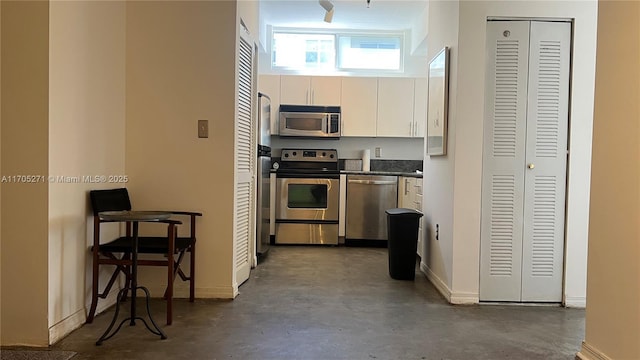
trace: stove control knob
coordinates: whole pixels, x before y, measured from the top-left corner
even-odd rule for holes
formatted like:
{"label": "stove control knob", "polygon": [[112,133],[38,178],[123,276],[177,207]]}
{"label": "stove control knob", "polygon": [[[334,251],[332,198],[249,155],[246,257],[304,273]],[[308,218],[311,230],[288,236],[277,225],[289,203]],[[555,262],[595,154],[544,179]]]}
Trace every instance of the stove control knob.
{"label": "stove control knob", "polygon": [[289,156],[289,153],[285,153],[284,156],[286,158],[290,157]]}
{"label": "stove control knob", "polygon": [[332,158],[333,160],[334,156],[333,153],[332,155],[331,153],[330,158]]}
{"label": "stove control knob", "polygon": [[322,157],[326,157],[326,152],[322,152]]}
{"label": "stove control knob", "polygon": [[292,154],[294,156],[298,155],[296,154],[298,153],[294,151]]}

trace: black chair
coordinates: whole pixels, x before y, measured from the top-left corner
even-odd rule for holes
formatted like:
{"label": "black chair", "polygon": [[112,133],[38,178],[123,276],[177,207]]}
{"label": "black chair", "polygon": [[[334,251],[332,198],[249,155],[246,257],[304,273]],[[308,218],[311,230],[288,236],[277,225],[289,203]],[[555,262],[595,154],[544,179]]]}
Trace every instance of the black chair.
{"label": "black chair", "polygon": [[[130,284],[131,264],[131,253],[133,242],[130,222],[126,222],[126,235],[101,244],[100,236],[101,224],[107,222],[100,220],[98,213],[106,211],[130,211],[132,207],[126,187],[117,189],[99,190],[89,191],[94,217],[94,240],[91,248],[93,257],[92,300],[90,309],[87,316],[87,323],[91,323],[94,319],[97,306],[98,298],[106,298],[121,272],[125,275],[127,288]],[[167,301],[167,325],[171,325],[172,319],[173,282],[178,274],[183,281],[189,281],[190,289],[189,300],[193,303],[195,296],[195,255],[196,233],[196,217],[203,215],[197,212],[167,211],[174,215],[190,217],[190,232],[189,237],[177,237],[176,221],[172,220],[157,222],[167,225],[167,236],[139,236],[138,254],[162,254],[166,255],[166,260],[138,259],[137,264],[141,266],[166,266],[168,270],[168,282],[164,297]],[[100,265],[115,265],[115,269],[103,292],[99,294],[99,271]],[[184,257],[187,252],[190,253],[190,267],[188,277],[183,271],[180,266]],[[169,243],[175,243],[174,249],[170,249]],[[174,262],[171,267],[169,261]]]}

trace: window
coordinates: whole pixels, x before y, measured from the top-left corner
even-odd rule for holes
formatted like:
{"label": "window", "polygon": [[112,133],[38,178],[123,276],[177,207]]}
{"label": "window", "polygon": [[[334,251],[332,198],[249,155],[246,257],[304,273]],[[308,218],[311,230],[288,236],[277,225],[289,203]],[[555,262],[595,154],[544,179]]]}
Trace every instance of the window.
{"label": "window", "polygon": [[300,68],[318,68],[335,69],[335,36],[326,34],[311,34],[289,33],[274,33],[273,40],[273,67]]}
{"label": "window", "polygon": [[344,69],[371,69],[394,70],[400,70],[401,60],[401,36],[350,36],[339,36],[338,60],[339,68]]}
{"label": "window", "polygon": [[396,71],[402,69],[403,53],[403,34],[374,35],[362,34],[336,34],[318,33],[280,32],[274,31],[273,36],[272,67],[296,69],[339,70],[357,71],[362,70],[383,70]]}

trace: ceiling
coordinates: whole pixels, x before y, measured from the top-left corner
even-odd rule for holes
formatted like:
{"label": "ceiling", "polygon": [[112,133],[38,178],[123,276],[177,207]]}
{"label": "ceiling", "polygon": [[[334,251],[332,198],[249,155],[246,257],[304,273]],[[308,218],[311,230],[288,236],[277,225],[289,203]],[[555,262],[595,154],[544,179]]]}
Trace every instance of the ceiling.
{"label": "ceiling", "polygon": [[320,5],[318,0],[261,0],[260,5],[261,16],[265,25],[271,25],[275,27],[297,27],[302,28],[372,30],[401,30],[410,29],[415,21],[423,12],[427,4],[427,0],[371,0],[368,8],[366,0],[330,0],[334,5],[333,21],[329,24],[323,21],[325,11]]}

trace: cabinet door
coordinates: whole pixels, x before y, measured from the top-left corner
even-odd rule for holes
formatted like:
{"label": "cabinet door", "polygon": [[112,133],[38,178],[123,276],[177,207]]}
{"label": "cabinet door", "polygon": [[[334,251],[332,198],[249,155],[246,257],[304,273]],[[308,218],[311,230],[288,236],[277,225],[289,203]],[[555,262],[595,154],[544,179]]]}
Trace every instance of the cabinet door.
{"label": "cabinet door", "polygon": [[339,106],[341,101],[341,77],[334,77],[318,76],[316,77],[311,77],[310,96],[310,104],[325,106]]}
{"label": "cabinet door", "polygon": [[425,133],[425,129],[427,110],[428,82],[428,78],[415,78],[414,95],[414,115],[413,119],[414,121],[413,132],[412,136],[422,138],[426,135]]}
{"label": "cabinet door", "polygon": [[410,207],[411,200],[409,192],[410,187],[409,180],[411,178],[400,176],[398,179],[398,208],[405,208]]}
{"label": "cabinet door", "polygon": [[[415,192],[414,199],[415,209],[421,212],[423,211],[423,193],[422,189],[423,179],[421,178],[414,178],[414,194]],[[424,230],[423,232],[424,217],[421,217],[419,221],[418,242],[418,255],[422,258],[424,255]]]}
{"label": "cabinet door", "polygon": [[258,80],[258,84],[259,92],[266,94],[270,98],[271,102],[271,118],[270,120],[271,124],[270,129],[272,135],[278,135],[279,131],[278,123],[279,119],[280,91],[280,75],[260,75]]}
{"label": "cabinet door", "polygon": [[310,77],[306,76],[300,76],[282,75],[280,78],[280,103],[288,105],[305,105],[310,104],[311,91],[310,90]]}
{"label": "cabinet door", "polygon": [[342,136],[351,136],[376,137],[377,101],[377,78],[344,77],[342,79],[341,102]]}
{"label": "cabinet door", "polygon": [[410,78],[378,78],[378,101],[377,136],[382,137],[411,137],[413,129],[414,91],[414,79]]}

